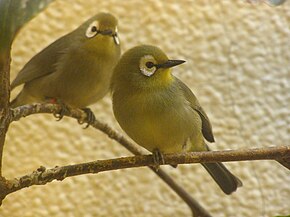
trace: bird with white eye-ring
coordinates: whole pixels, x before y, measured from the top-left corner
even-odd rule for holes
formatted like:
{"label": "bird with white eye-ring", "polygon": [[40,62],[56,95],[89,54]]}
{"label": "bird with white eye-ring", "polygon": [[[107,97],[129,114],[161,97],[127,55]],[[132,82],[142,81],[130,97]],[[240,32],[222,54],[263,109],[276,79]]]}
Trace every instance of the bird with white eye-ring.
{"label": "bird with white eye-ring", "polygon": [[81,108],[88,113],[89,119],[89,123],[93,121],[94,117],[91,111],[86,107],[98,101],[108,92],[113,68],[117,62],[120,56],[120,43],[117,31],[117,19],[112,15],[108,13],[99,13],[85,22],[75,30],[62,37],[51,44],[33,57],[23,68],[19,73],[11,85],[12,89],[19,85],[24,84],[23,89],[11,103],[11,107],[14,107],[35,102],[44,102],[51,101],[60,103],[64,109],[56,116],[61,119],[68,106],[77,108]]}
{"label": "bird with white eye-ring", "polygon": [[[190,89],[180,80],[171,74],[171,68],[186,62],[182,60],[169,60],[165,53],[157,47],[148,45],[142,45],[133,48],[124,53],[114,69],[111,84],[113,107],[114,114],[121,127],[136,143],[145,148],[153,154],[154,162],[157,168],[160,163],[164,164],[163,154],[172,153],[178,153],[192,151],[210,151],[204,139],[210,142],[214,142],[214,138],[210,121],[197,99]],[[221,163],[204,163],[202,164],[223,191],[224,193],[230,194],[238,189],[243,183],[235,176]]]}

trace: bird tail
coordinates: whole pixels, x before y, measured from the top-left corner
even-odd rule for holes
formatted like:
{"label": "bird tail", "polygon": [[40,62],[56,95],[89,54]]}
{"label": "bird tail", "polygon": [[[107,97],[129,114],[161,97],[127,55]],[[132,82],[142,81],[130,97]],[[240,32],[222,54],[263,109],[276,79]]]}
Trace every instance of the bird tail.
{"label": "bird tail", "polygon": [[222,163],[218,162],[219,163],[202,163],[202,164],[211,176],[219,186],[225,194],[230,194],[235,191],[237,190],[237,188],[242,186],[242,184],[241,180],[231,173]]}
{"label": "bird tail", "polygon": [[[225,165],[220,162],[216,162],[218,163],[202,163],[202,165],[208,172],[218,185],[225,194],[230,194],[235,191],[237,190],[237,188],[242,186],[242,182],[225,167]],[[203,150],[204,151],[210,151],[210,150],[207,144],[203,141],[203,145],[198,148],[199,151]],[[193,151],[196,151],[196,147],[195,145],[195,150]]]}

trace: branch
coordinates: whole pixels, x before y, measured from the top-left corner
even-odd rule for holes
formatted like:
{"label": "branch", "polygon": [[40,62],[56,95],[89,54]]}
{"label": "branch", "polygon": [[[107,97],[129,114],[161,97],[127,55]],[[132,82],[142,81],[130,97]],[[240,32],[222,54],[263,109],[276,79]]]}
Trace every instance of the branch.
{"label": "branch", "polygon": [[[194,199],[179,185],[165,172],[161,168],[157,171],[152,167],[149,168],[154,172],[171,188],[172,188],[190,208],[192,212],[193,216],[207,217],[211,217],[211,215]],[[61,109],[61,106],[56,104],[44,104],[36,103],[34,104],[21,106],[17,108],[11,110],[10,122],[19,120],[20,118],[25,117],[29,115],[40,113],[59,113]],[[131,152],[136,155],[141,155],[145,152],[139,148],[124,137],[115,131],[108,125],[97,120],[96,120],[90,125],[108,135],[108,137],[116,141],[122,145]],[[4,180],[0,180],[0,204],[7,194],[11,193],[15,191],[20,190],[22,185],[19,185],[21,178],[19,179],[11,180],[11,181],[3,179]],[[70,109],[70,111],[66,110],[64,115],[70,117],[77,119],[81,123],[86,123],[86,113],[79,109]],[[9,188],[10,190],[7,189],[7,186],[18,186],[18,188],[13,187]],[[28,187],[27,185],[23,187]]]}
{"label": "branch", "polygon": [[10,87],[10,70],[11,54],[10,54],[12,43],[16,35],[22,26],[29,21],[33,17],[47,6],[52,0],[37,0],[39,1],[27,0],[21,3],[18,1],[4,0],[0,0],[0,45],[1,43],[0,50],[0,179],[2,179],[2,156],[3,152],[6,133],[9,127],[9,122],[7,121],[9,118],[9,109]]}
{"label": "branch", "polygon": [[[114,159],[74,165],[62,167],[58,167],[47,170],[43,167],[35,171],[31,174],[14,180],[5,180],[5,192],[1,188],[1,179],[0,182],[0,190],[6,195],[26,187],[34,185],[45,184],[54,180],[61,180],[67,177],[72,176],[90,173],[96,173],[104,171],[144,166],[150,166],[151,170],[155,166],[151,155],[147,155],[145,156],[141,156]],[[233,161],[256,160],[276,160],[283,163],[290,170],[289,162],[290,154],[290,146],[282,146],[278,147],[246,150],[227,151],[197,152],[169,155],[164,155],[165,164],[175,165],[178,164],[192,163],[211,162]],[[194,216],[200,216],[209,217],[210,215],[186,192],[171,179],[166,173],[161,170],[157,171],[152,170],[161,178],[190,206]],[[54,104],[34,104],[23,106],[13,109],[10,121],[14,121],[29,115],[39,113],[57,113],[61,110],[61,106]],[[133,153],[137,155],[141,155],[142,153],[137,147],[122,136],[113,130],[107,125],[97,120],[92,125],[94,128],[98,129],[106,134],[111,138],[117,141]],[[75,118],[80,122],[85,123],[86,115],[82,110],[76,109],[72,109],[65,115]]]}
{"label": "branch", "polygon": [[[9,194],[23,188],[35,185],[44,185],[55,180],[62,180],[68,177],[86,174],[93,174],[107,171],[148,166],[152,167],[155,166],[152,155],[138,155],[140,156],[127,157],[105,160],[101,160],[85,163],[70,165],[61,167],[57,167],[50,169],[46,169],[45,167],[41,167],[32,173],[13,180],[6,180],[8,188],[7,188],[5,193]],[[262,160],[279,160],[285,158],[289,158],[290,154],[290,146],[283,146],[279,147],[275,147],[255,149],[245,150],[216,151],[204,152],[194,152],[178,154],[164,154],[164,164],[160,165],[190,164],[195,163],[224,162],[233,161]]]}
{"label": "branch", "polygon": [[[9,108],[10,88],[10,63],[11,59],[10,54],[10,49],[4,50],[3,49],[1,44],[0,53],[0,179],[2,176],[2,157],[3,153],[6,134],[7,131],[9,127]],[[1,38],[0,36],[0,40],[1,42]]]}

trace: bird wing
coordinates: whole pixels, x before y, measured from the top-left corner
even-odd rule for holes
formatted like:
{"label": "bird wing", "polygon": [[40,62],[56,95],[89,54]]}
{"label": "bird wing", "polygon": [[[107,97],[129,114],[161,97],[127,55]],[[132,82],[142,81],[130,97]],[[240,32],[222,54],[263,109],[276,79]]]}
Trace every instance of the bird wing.
{"label": "bird wing", "polygon": [[192,108],[198,113],[201,118],[202,122],[202,133],[205,139],[210,142],[214,142],[215,141],[212,130],[212,127],[208,117],[203,109],[200,105],[196,97],[190,89],[180,80],[176,78],[177,82],[178,82],[179,86],[188,102],[189,102]]}
{"label": "bird wing", "polygon": [[43,76],[53,73],[55,70],[57,63],[62,55],[64,53],[65,53],[71,42],[71,37],[67,37],[71,34],[69,34],[60,38],[51,44],[33,57],[31,59],[22,69],[11,84],[11,89],[15,88],[17,86]]}

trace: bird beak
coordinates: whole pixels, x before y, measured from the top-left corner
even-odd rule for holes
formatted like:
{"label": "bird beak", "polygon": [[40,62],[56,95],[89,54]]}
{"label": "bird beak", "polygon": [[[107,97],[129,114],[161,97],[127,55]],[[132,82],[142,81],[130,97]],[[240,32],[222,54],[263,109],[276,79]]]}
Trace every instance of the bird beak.
{"label": "bird beak", "polygon": [[112,30],[108,29],[107,30],[101,31],[100,30],[100,34],[105,35],[112,35],[113,31],[112,33]]}
{"label": "bird beak", "polygon": [[169,60],[164,63],[156,65],[157,68],[170,68],[181,64],[187,61],[181,60]]}
{"label": "bird beak", "polygon": [[120,43],[119,38],[116,32],[114,35],[113,33],[113,38],[116,45],[119,45]]}

